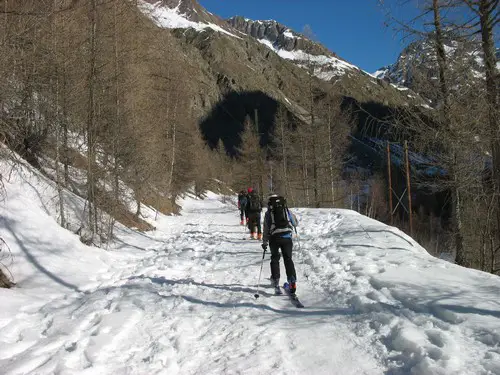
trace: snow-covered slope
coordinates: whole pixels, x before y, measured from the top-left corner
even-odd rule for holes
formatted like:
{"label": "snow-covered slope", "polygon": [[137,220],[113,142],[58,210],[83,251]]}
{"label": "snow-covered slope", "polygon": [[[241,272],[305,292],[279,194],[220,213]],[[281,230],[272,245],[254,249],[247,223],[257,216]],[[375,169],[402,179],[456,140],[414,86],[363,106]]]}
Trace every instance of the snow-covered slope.
{"label": "snow-covered slope", "polygon": [[359,68],[342,59],[322,45],[311,40],[274,20],[268,20],[264,21],[256,20],[251,20],[240,16],[236,16],[227,20],[228,24],[241,32],[251,36],[272,50],[284,59],[291,60],[301,67],[313,67],[314,73],[317,77],[326,81],[356,72],[362,72]]}
{"label": "snow-covered slope", "polygon": [[83,246],[74,235],[58,226],[45,206],[54,196],[48,182],[38,175],[25,184],[15,176],[14,170],[10,182],[5,182],[7,196],[0,206],[0,236],[6,240],[15,256],[14,272],[18,287],[0,292],[0,369],[3,374],[350,374],[500,374],[500,317],[498,299],[500,280],[491,275],[462,268],[434,258],[402,232],[347,210],[298,209],[300,241],[296,241],[294,256],[299,276],[298,293],[307,308],[298,310],[283,296],[273,296],[268,284],[269,268],[267,254],[260,300],[254,299],[262,252],[258,243],[247,240],[234,205],[211,193],[204,201],[187,197],[178,202],[183,208],[182,217],[160,216],[154,232],[138,234],[121,229],[115,244],[107,251]]}
{"label": "snow-covered slope", "polygon": [[173,29],[179,28],[182,29],[192,28],[199,31],[207,29],[211,29],[233,37],[238,37],[229,31],[227,25],[219,18],[208,12],[195,1],[189,0],[165,0],[163,1],[139,0],[138,5],[140,10],[154,21],[156,25],[162,28]]}
{"label": "snow-covered slope", "polygon": [[236,34],[246,34],[252,36],[275,52],[281,57],[293,61],[300,66],[306,66],[314,65],[314,74],[320,78],[328,81],[335,77],[347,74],[350,70],[360,71],[359,68],[341,59],[320,44],[312,41],[275,21],[254,21],[239,17],[234,17],[224,22],[216,16],[208,12],[195,1],[191,0],[166,0],[162,1],[140,0],[138,4],[140,10],[154,21],[158,27],[173,29],[178,28],[185,29],[190,28],[200,31],[211,29],[233,37],[240,38]]}

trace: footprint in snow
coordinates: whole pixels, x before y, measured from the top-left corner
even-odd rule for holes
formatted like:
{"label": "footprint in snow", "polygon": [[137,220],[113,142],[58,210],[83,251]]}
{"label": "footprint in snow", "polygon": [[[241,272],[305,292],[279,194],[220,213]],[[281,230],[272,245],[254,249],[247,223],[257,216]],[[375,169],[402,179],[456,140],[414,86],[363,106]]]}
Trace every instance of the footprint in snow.
{"label": "footprint in snow", "polygon": [[444,348],[446,339],[442,333],[436,330],[430,330],[432,331],[427,331],[426,334],[430,342],[434,345],[440,348]]}

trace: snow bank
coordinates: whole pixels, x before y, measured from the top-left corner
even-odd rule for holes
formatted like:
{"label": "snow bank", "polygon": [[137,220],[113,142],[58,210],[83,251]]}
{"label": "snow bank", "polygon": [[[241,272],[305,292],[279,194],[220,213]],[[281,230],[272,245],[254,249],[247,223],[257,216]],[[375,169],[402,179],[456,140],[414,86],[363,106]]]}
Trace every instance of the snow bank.
{"label": "snow bank", "polygon": [[336,210],[301,210],[302,221],[306,223],[301,240],[303,249],[302,260],[305,265],[303,271],[309,281],[339,304],[351,308],[351,324],[357,335],[371,342],[385,361],[391,373],[402,374],[500,374],[500,305],[497,298],[500,288],[500,279],[496,276],[460,267],[443,260],[432,257],[417,243],[400,231],[350,211]]}
{"label": "snow bank", "polygon": [[[5,189],[5,199],[0,204],[0,235],[10,247],[15,259],[14,264],[11,270],[19,287],[33,298],[69,293],[80,293],[94,284],[86,272],[98,273],[108,269],[101,259],[109,259],[105,252],[99,249],[86,246],[81,243],[77,235],[59,226],[59,200],[56,184],[21,159],[2,159],[0,163],[0,172]],[[66,219],[70,228],[78,228],[85,219],[83,212],[86,204],[85,200],[64,189],[63,194]]]}
{"label": "snow bank", "polygon": [[[7,203],[21,199],[32,202],[28,208],[39,209],[46,215],[50,217],[54,220],[59,220],[59,209],[57,188],[55,182],[47,178],[39,171],[32,167],[18,156],[12,153],[7,157],[0,160],[0,173],[2,176],[2,180],[5,185],[7,195],[5,201]],[[79,225],[84,219],[83,213],[85,205],[85,200],[67,191],[63,191],[63,199],[68,211],[67,218],[70,226],[78,228]],[[82,183],[83,178],[80,174],[76,174],[77,170],[72,169],[75,173],[76,179]],[[3,145],[1,152],[7,152]]]}

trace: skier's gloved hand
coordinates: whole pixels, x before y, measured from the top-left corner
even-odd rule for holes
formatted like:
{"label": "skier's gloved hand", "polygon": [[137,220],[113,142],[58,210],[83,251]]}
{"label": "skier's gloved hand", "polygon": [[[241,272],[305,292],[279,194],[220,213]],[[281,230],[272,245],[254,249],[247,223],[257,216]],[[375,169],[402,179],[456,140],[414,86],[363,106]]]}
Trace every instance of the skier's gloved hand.
{"label": "skier's gloved hand", "polygon": [[266,243],[264,243],[260,246],[262,247],[264,251],[266,251],[268,247],[268,244]]}

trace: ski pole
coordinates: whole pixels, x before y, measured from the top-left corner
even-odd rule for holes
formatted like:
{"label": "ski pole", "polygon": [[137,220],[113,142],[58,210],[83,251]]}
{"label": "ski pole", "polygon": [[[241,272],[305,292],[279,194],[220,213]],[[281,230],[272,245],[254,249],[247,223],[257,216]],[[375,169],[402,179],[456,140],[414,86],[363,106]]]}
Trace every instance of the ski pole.
{"label": "ski pole", "polygon": [[[302,253],[301,247],[300,236],[298,234],[297,229],[294,225],[294,228],[296,235],[298,245],[299,253],[301,256],[302,259],[304,257],[304,253]],[[308,278],[309,274],[304,274],[306,278],[307,280]],[[297,267],[296,265],[296,269],[297,271]]]}
{"label": "ski pole", "polygon": [[258,281],[257,288],[257,293],[253,296],[257,299],[258,299],[260,295],[259,294],[260,284],[264,261],[266,251],[264,248],[261,264]]}
{"label": "ski pole", "polygon": [[300,238],[298,234],[298,232],[296,226],[294,226],[294,230],[296,234],[297,242],[298,242],[299,252],[301,252],[301,247]]}
{"label": "ski pole", "polygon": [[296,234],[296,237],[298,242],[299,252],[301,251],[301,247],[300,240],[297,229],[295,220],[294,220],[292,215],[291,215],[289,210],[287,206],[286,208],[288,215],[291,220],[292,227],[293,227]]}

